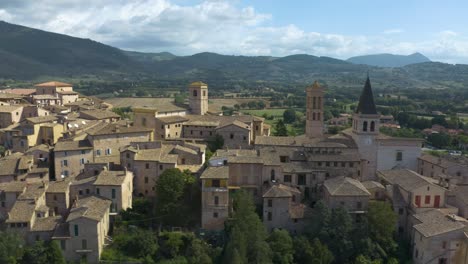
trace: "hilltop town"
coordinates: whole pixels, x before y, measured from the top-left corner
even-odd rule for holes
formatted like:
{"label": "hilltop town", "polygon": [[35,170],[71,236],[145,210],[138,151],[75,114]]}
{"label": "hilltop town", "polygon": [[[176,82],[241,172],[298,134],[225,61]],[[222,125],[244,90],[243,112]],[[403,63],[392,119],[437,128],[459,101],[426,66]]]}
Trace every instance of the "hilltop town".
{"label": "hilltop town", "polygon": [[[131,119],[121,114],[108,102],[76,92],[71,84],[53,81],[37,84],[33,88],[3,90],[0,94],[0,143],[3,147],[0,162],[0,221],[4,230],[18,233],[28,245],[40,241],[56,241],[66,261],[99,263],[104,252],[119,242],[112,238],[122,226],[129,228],[141,225],[158,229],[164,239],[164,230],[195,232],[206,243],[219,245],[225,231],[232,240],[236,224],[235,220],[245,208],[255,207],[267,233],[285,230],[291,235],[299,237],[310,233],[310,225],[324,220],[323,208],[334,212],[344,212],[354,226],[364,225],[377,205],[386,206],[395,219],[390,236],[407,241],[409,254],[414,263],[462,263],[467,254],[468,182],[468,161],[464,156],[434,155],[423,151],[423,138],[395,137],[381,133],[381,127],[397,126],[393,119],[378,112],[370,78],[366,77],[356,109],[351,116],[344,116],[325,122],[325,88],[318,81],[306,87],[305,108],[305,134],[275,136],[264,117],[238,113],[229,115],[210,109],[208,84],[199,81],[188,84],[188,102],[173,102],[155,105],[133,106]],[[178,188],[175,183],[179,176],[200,192],[190,191],[187,200],[197,218],[193,219],[173,201],[164,196]],[[152,208],[137,218],[131,216],[141,212],[141,201],[155,201]],[[345,125],[350,119],[350,126],[336,133],[329,133],[331,125]],[[385,252],[386,247],[374,241]],[[169,218],[177,210],[177,217]],[[344,255],[335,257],[339,262]]]}

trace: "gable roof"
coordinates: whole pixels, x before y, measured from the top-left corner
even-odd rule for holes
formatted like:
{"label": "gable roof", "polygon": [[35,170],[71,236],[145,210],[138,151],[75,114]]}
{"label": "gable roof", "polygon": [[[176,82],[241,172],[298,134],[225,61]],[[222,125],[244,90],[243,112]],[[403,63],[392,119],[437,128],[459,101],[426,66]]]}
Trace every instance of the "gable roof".
{"label": "gable roof", "polygon": [[428,178],[421,175],[411,170],[405,169],[378,171],[377,174],[382,178],[389,183],[393,185],[397,185],[403,189],[409,192],[417,188],[422,187],[428,185],[433,185],[431,186],[442,188],[437,185],[433,184]]}
{"label": "gable roof", "polygon": [[200,179],[228,179],[229,177],[229,167],[227,166],[221,166],[217,167],[209,167],[203,171],[202,176],[201,174]]}
{"label": "gable roof", "polygon": [[356,113],[363,114],[375,115],[377,113],[372,90],[370,82],[369,76],[367,76],[366,82],[362,91],[358,105],[356,109]]}
{"label": "gable roof", "polygon": [[437,209],[435,209],[412,215],[417,219],[423,223],[414,225],[414,228],[426,237],[436,236],[437,235],[457,230],[464,229],[467,223],[467,220],[456,216],[457,215],[448,215]]}
{"label": "gable roof", "polygon": [[95,196],[91,196],[84,198],[76,200],[74,206],[71,210],[66,221],[69,222],[75,220],[79,218],[85,218],[97,221],[100,221],[104,217],[112,202],[110,200]]}
{"label": "gable roof", "polygon": [[324,182],[324,186],[332,196],[371,196],[370,192],[362,185],[362,183],[355,179],[347,177],[335,177]]}
{"label": "gable roof", "polygon": [[72,85],[67,83],[55,81],[49,81],[51,82],[39,83],[41,84],[36,84],[35,87],[71,87]]}
{"label": "gable roof", "polygon": [[263,198],[286,198],[291,197],[295,194],[300,194],[301,192],[296,188],[281,184],[276,184],[278,185],[274,185],[269,189],[267,190],[263,196]]}
{"label": "gable roof", "polygon": [[54,152],[63,151],[83,150],[91,149],[93,148],[90,142],[86,139],[85,140],[73,141],[69,140],[65,141],[60,141],[55,145]]}
{"label": "gable roof", "polygon": [[104,170],[99,173],[99,174],[96,179],[96,180],[93,185],[100,185],[117,186],[121,186],[122,184],[125,180],[128,174],[124,171],[112,171]]}

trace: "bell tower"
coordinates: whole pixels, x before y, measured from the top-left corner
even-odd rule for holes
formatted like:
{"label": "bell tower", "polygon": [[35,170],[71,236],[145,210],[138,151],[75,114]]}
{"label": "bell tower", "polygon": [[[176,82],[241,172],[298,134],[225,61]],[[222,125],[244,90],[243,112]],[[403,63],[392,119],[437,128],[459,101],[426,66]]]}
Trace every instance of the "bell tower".
{"label": "bell tower", "polygon": [[360,97],[358,105],[354,114],[352,127],[355,140],[362,158],[367,162],[363,168],[362,174],[361,176],[362,180],[372,180],[376,178],[378,145],[376,141],[379,134],[380,116],[377,112],[375,104],[369,76],[368,76]]}
{"label": "bell tower", "polygon": [[324,88],[320,86],[316,80],[313,85],[306,88],[306,133],[307,137],[312,138],[322,137],[324,133],[323,116],[324,108],[323,110],[324,102]]}
{"label": "bell tower", "polygon": [[203,115],[207,113],[208,109],[208,85],[200,81],[198,81],[190,84],[189,89],[189,103],[190,109],[192,114],[197,115]]}

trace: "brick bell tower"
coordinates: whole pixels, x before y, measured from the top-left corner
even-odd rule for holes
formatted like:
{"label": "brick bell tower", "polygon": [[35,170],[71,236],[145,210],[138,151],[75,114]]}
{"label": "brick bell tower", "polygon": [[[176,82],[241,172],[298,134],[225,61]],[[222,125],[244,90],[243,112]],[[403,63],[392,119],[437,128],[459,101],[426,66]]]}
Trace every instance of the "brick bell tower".
{"label": "brick bell tower", "polygon": [[324,109],[324,88],[320,86],[316,80],[312,86],[306,87],[306,136],[310,138],[322,137],[324,133],[323,115]]}
{"label": "brick bell tower", "polygon": [[189,104],[191,111],[192,114],[197,115],[205,115],[208,111],[208,85],[200,81],[198,81],[190,84],[189,89]]}

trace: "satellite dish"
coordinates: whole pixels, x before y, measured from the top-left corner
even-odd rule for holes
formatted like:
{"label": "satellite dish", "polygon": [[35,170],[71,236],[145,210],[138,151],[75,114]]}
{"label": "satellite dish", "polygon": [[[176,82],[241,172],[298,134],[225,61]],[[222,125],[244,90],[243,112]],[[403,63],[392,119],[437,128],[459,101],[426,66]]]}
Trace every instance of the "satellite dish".
{"label": "satellite dish", "polygon": [[84,121],[82,121],[82,124],[85,125],[87,123]]}
{"label": "satellite dish", "polygon": [[61,175],[61,178],[64,179],[66,177],[63,175]]}
{"label": "satellite dish", "polygon": [[71,128],[73,126],[71,124],[67,124],[68,128]]}
{"label": "satellite dish", "polygon": [[77,129],[79,127],[78,124],[74,124],[74,125]]}

